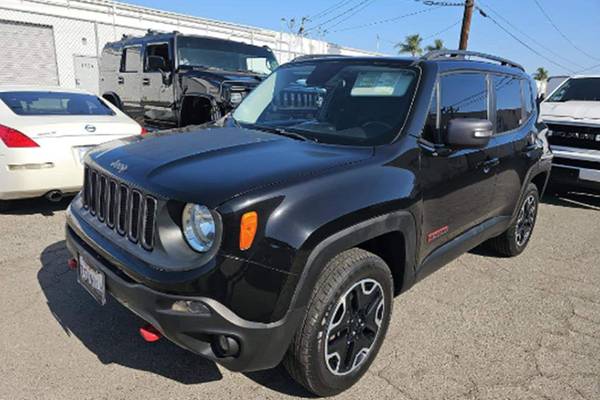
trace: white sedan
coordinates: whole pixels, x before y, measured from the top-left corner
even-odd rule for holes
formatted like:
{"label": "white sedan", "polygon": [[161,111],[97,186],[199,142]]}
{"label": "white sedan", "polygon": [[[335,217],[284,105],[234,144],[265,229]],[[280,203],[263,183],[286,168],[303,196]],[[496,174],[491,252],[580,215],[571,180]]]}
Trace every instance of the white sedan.
{"label": "white sedan", "polygon": [[59,201],[63,195],[79,192],[83,182],[82,157],[92,147],[101,143],[133,135],[145,134],[145,130],[137,123],[111,104],[92,94],[82,91],[59,88],[9,87],[0,87],[0,210],[9,208],[10,200],[44,196],[53,201]]}

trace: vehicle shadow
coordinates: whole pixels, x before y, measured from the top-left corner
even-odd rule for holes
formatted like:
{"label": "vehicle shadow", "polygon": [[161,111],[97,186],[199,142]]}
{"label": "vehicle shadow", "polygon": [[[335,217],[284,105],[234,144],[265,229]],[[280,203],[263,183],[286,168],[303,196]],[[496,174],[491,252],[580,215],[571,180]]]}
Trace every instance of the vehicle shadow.
{"label": "vehicle shadow", "polygon": [[152,344],[144,342],[137,331],[145,323],[116,301],[109,297],[105,306],[101,307],[95,301],[77,282],[75,273],[71,272],[66,266],[69,255],[63,240],[46,247],[40,257],[42,266],[37,276],[41,288],[46,298],[49,310],[68,336],[74,336],[96,355],[102,364],[110,364],[114,363],[131,368],[150,372],[184,384],[196,384],[220,380],[222,376],[216,364],[178,347],[167,340],[161,340]]}
{"label": "vehicle shadow", "polygon": [[55,212],[65,210],[72,200],[74,196],[65,196],[63,199],[57,202],[52,202],[42,197],[20,200],[14,200],[10,202],[10,207],[8,210],[0,212],[0,214],[7,215],[29,215],[40,214],[44,216],[53,216]]}
{"label": "vehicle shadow", "polygon": [[553,191],[549,191],[543,196],[542,202],[547,204],[566,207],[586,209],[600,211],[600,193],[587,192],[581,191],[570,191],[558,193],[554,193]]}

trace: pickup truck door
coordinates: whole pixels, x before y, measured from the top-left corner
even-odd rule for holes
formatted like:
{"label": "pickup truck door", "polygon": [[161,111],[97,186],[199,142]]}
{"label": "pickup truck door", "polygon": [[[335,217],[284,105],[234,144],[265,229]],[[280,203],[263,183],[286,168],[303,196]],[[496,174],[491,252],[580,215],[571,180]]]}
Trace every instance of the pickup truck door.
{"label": "pickup truck door", "polygon": [[[492,211],[491,203],[494,189],[494,169],[496,161],[490,151],[490,147],[453,149],[446,147],[444,143],[445,129],[449,120],[459,118],[473,118],[484,119],[488,118],[490,105],[488,80],[485,74],[474,72],[462,72],[441,75],[438,81],[437,88],[421,143],[421,155],[420,178],[422,186],[422,226],[420,244],[420,262],[436,249],[489,218]],[[433,146],[425,145],[430,142]]]}
{"label": "pickup truck door", "polygon": [[[172,80],[173,58],[172,47],[170,43],[166,41],[164,42],[149,43],[145,45],[144,60],[144,68],[142,76],[141,97],[145,120],[159,122],[157,121],[176,122],[176,116],[172,108],[174,100],[174,88]],[[159,57],[163,59],[166,67],[162,72],[159,68],[152,67],[149,63],[149,57]]]}

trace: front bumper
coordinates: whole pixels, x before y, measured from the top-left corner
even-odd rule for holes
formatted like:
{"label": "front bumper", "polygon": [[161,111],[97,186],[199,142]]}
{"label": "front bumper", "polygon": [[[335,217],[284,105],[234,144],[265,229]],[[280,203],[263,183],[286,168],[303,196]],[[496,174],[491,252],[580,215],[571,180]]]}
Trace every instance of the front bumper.
{"label": "front bumper", "polygon": [[[68,224],[66,237],[67,247],[74,257],[83,256],[86,261],[105,274],[106,292],[134,313],[157,328],[164,336],[179,346],[216,362],[233,371],[251,371],[271,368],[279,364],[285,353],[293,335],[304,314],[302,309],[291,310],[282,320],[270,323],[255,322],[242,319],[224,305],[213,299],[199,296],[183,296],[166,293],[155,290],[134,280],[115,267],[96,244],[73,224]],[[196,314],[177,312],[171,309],[172,304],[180,299],[200,302],[206,306],[206,312]],[[238,355],[225,357],[221,356],[217,343],[219,335],[225,335],[236,340],[240,349]]]}
{"label": "front bumper", "polygon": [[557,184],[566,186],[581,187],[596,190],[600,190],[600,151],[559,146],[553,146],[552,150],[554,154],[551,177],[552,184]]}

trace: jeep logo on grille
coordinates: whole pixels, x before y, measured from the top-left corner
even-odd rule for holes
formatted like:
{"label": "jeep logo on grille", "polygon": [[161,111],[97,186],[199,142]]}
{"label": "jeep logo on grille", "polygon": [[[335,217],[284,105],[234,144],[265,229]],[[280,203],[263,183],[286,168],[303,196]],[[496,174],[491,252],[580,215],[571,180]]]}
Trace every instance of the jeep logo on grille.
{"label": "jeep logo on grille", "polygon": [[115,160],[109,165],[119,173],[123,173],[124,172],[128,169],[128,165],[124,163],[119,160]]}

